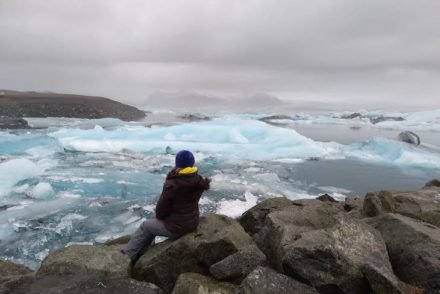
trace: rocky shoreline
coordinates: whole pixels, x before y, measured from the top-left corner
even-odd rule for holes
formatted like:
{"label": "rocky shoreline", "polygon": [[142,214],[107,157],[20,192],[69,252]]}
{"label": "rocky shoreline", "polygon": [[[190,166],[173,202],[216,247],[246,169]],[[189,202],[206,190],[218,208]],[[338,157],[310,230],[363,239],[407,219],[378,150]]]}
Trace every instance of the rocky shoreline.
{"label": "rocky shoreline", "polygon": [[338,202],[327,195],[315,199],[291,200],[284,198],[267,199],[247,211],[237,220],[222,215],[208,214],[202,217],[198,230],[175,240],[168,240],[150,247],[133,267],[129,267],[128,259],[119,252],[127,237],[112,240],[103,245],[75,245],[57,250],[46,257],[37,272],[7,261],[0,261],[0,293],[171,293],[175,294],[236,293],[254,294],[295,293],[440,293],[440,181],[436,180],[427,183],[421,190],[408,192],[384,191],[369,193],[364,197],[347,198],[345,202]]}
{"label": "rocky shoreline", "polygon": [[145,117],[145,113],[135,107],[118,102],[107,98],[91,96],[50,93],[8,91],[0,90],[0,128],[24,128],[28,125],[23,123],[22,117],[54,117],[77,118],[91,119],[108,118],[116,118],[127,121],[132,121],[141,119]]}

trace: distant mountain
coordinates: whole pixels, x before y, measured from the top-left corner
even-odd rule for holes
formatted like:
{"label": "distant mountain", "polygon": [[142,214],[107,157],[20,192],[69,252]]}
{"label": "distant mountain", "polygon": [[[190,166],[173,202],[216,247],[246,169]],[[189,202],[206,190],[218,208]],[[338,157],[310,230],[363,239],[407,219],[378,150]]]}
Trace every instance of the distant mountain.
{"label": "distant mountain", "polygon": [[92,119],[109,117],[124,120],[137,120],[145,117],[145,113],[137,108],[103,97],[54,93],[48,92],[25,92],[6,90],[0,90],[0,117],[18,118],[25,117],[59,117],[82,118]]}
{"label": "distant mountain", "polygon": [[199,109],[204,110],[220,110],[247,111],[260,110],[270,108],[277,108],[287,104],[276,97],[263,93],[248,95],[232,96],[222,98],[195,93],[179,93],[157,92],[153,92],[148,98],[145,103],[145,107],[150,108],[161,108],[179,110],[195,110]]}

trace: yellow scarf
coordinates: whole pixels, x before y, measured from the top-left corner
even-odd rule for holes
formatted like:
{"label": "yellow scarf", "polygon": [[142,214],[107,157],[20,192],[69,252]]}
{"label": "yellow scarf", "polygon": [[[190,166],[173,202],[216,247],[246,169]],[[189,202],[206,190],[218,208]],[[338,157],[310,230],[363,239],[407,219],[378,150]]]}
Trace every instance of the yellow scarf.
{"label": "yellow scarf", "polygon": [[197,167],[185,167],[187,168],[180,169],[178,172],[178,174],[182,175],[186,175],[195,173],[199,170],[198,169]]}

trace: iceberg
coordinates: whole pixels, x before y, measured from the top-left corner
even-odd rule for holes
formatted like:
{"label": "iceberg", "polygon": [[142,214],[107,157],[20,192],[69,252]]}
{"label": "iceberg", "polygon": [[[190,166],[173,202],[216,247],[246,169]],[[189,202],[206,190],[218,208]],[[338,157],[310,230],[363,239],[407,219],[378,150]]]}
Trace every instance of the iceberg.
{"label": "iceberg", "polygon": [[43,172],[41,168],[36,165],[36,164],[29,159],[21,158],[19,159],[13,159],[5,161],[0,163],[0,197],[4,196],[10,193],[10,192],[15,185],[21,181],[30,178],[38,176]]}

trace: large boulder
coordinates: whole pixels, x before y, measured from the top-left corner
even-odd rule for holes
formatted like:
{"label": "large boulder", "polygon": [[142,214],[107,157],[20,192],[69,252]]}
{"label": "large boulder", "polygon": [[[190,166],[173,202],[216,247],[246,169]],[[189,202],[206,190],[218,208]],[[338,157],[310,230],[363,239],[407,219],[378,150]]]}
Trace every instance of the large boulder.
{"label": "large boulder", "polygon": [[19,287],[24,284],[28,284],[32,282],[34,274],[32,270],[22,265],[17,264],[7,261],[0,260],[0,293],[11,293]]}
{"label": "large boulder", "polygon": [[397,214],[386,214],[381,216],[369,219],[366,221],[380,231],[386,243],[392,265],[397,276],[403,281],[420,287],[425,289],[427,293],[440,293],[440,229],[432,225]]}
{"label": "large boulder", "polygon": [[214,264],[209,268],[210,274],[218,280],[225,280],[233,282],[239,283],[255,268],[260,265],[263,265],[266,259],[265,255],[261,251],[256,245],[250,245]]}
{"label": "large boulder", "polygon": [[236,287],[233,285],[228,283],[216,281],[216,280],[206,276],[200,274],[194,273],[185,273],[180,275],[172,292],[172,294],[236,294]]}
{"label": "large boulder", "polygon": [[43,261],[37,273],[37,276],[52,275],[73,275],[80,272],[83,273],[97,273],[120,277],[127,277],[128,264],[129,262],[128,258],[120,253],[121,247],[117,245],[111,246],[74,245],[73,245],[56,251],[46,257]]}
{"label": "large boulder", "polygon": [[401,282],[394,276],[387,252],[385,244],[379,232],[359,220],[348,217],[340,205],[316,200],[303,200],[301,206],[293,205],[282,210],[273,212],[266,216],[266,220],[263,227],[254,237],[257,243],[277,270],[297,280],[313,286],[323,292],[330,291],[337,291],[351,293],[368,293],[370,287],[377,293],[403,293],[404,288]]}
{"label": "large boulder", "polygon": [[435,187],[440,188],[440,180],[438,179],[434,179],[428,182],[424,185],[424,188],[433,188]]}
{"label": "large boulder", "polygon": [[166,291],[171,291],[179,275],[186,272],[191,272],[203,274],[208,274],[210,266],[254,243],[251,237],[247,234],[236,220],[222,215],[209,214],[201,218],[198,229],[194,232],[186,235],[176,240],[167,241],[150,247],[143,256],[142,255],[133,268],[133,277],[139,280],[144,280],[156,284]]}
{"label": "large boulder", "polygon": [[48,294],[103,294],[117,294],[121,293],[132,294],[162,294],[163,292],[160,288],[153,284],[126,278],[114,277],[96,274],[86,275],[88,274],[75,274],[77,275],[57,276],[47,276],[36,278],[31,285],[18,287],[12,294],[39,294],[43,293]]}
{"label": "large boulder", "polygon": [[330,227],[336,224],[337,220],[345,213],[339,207],[329,202],[322,202],[318,200],[303,200],[295,202],[295,205],[287,206],[286,208],[269,213],[265,218],[264,224],[260,230],[253,236],[255,241],[259,247],[265,253],[269,263],[277,269],[282,271],[282,258],[284,254],[282,247],[293,242],[301,237],[301,233],[318,229]]}
{"label": "large boulder", "polygon": [[291,205],[292,205],[292,201],[284,197],[278,197],[265,200],[259,203],[255,206],[245,212],[240,218],[240,224],[244,227],[245,231],[252,235],[258,232],[262,227],[264,223],[266,216],[270,213],[277,210],[283,209]]}
{"label": "large boulder", "polygon": [[29,281],[18,286],[12,293],[19,294],[24,293],[28,294],[47,293],[66,293],[73,294],[100,293],[159,294],[163,292],[160,288],[153,284],[129,279],[127,274],[129,259],[120,253],[121,246],[102,246],[80,245],[74,245],[72,246],[63,248],[48,255],[43,261],[35,276]]}
{"label": "large boulder", "polygon": [[364,214],[370,217],[374,217],[383,213],[396,213],[427,222],[440,227],[440,196],[439,198],[440,189],[434,185],[431,185],[417,191],[404,192],[388,191],[383,191],[367,194],[364,201],[363,210]]}
{"label": "large boulder", "polygon": [[0,129],[28,129],[29,127],[28,122],[25,120],[21,118],[10,118],[0,117]]}
{"label": "large boulder", "polygon": [[285,275],[278,273],[275,271],[266,267],[259,266],[246,277],[241,284],[239,290],[239,294],[318,294],[317,290],[307,285],[297,281]]}
{"label": "large boulder", "polygon": [[393,196],[390,191],[381,191],[379,192],[371,193],[367,193],[364,199],[363,212],[366,216],[371,217],[377,216],[381,213],[386,212],[384,213],[395,211],[395,204]]}

